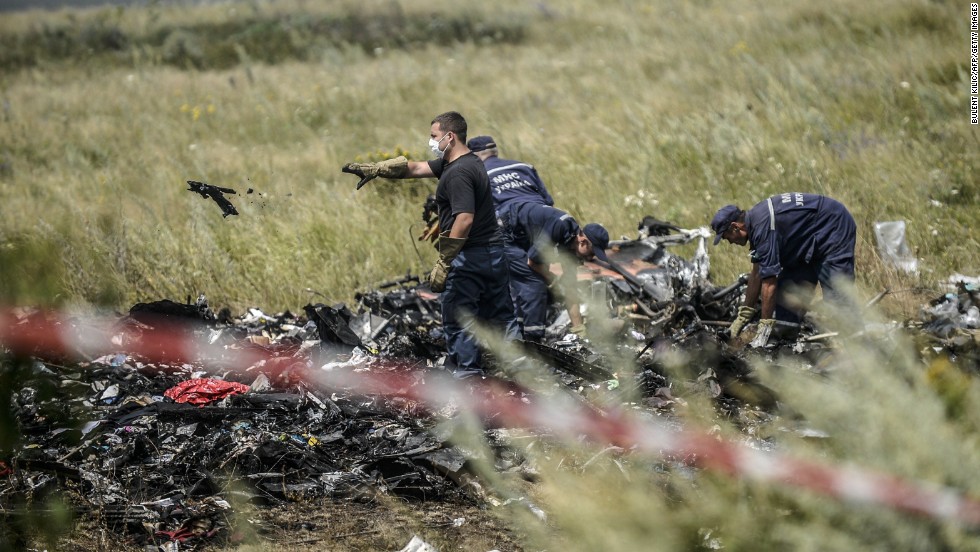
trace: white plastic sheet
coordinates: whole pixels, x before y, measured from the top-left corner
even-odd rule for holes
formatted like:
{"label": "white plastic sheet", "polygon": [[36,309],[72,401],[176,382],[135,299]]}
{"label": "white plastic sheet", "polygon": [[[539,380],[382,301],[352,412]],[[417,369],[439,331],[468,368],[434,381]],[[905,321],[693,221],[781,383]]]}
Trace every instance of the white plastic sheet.
{"label": "white plastic sheet", "polygon": [[423,540],[415,534],[409,543],[402,549],[397,552],[438,552],[436,548]]}
{"label": "white plastic sheet", "polygon": [[885,222],[876,222],[874,227],[879,253],[884,260],[899,269],[911,274],[918,274],[918,263],[911,251],[906,241],[906,221],[887,221]]}

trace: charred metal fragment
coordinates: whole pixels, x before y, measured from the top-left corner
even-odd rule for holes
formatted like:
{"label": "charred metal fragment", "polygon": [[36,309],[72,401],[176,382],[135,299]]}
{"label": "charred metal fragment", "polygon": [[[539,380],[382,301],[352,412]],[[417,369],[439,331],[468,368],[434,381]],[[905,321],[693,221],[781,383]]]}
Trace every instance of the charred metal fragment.
{"label": "charred metal fragment", "polygon": [[666,236],[672,233],[681,231],[681,228],[668,222],[659,220],[652,216],[646,215],[641,221],[638,226],[640,240],[650,236]]}
{"label": "charred metal fragment", "polygon": [[531,341],[524,342],[524,346],[529,348],[556,368],[570,373],[591,382],[597,382],[615,379],[615,375],[602,366],[588,360],[563,351],[544,343]]}
{"label": "charred metal fragment", "polygon": [[166,299],[145,303],[137,303],[130,308],[129,313],[130,318],[138,322],[153,326],[160,323],[169,324],[183,324],[187,323],[200,324],[213,324],[217,318],[208,305],[206,298],[202,294],[194,304],[186,303],[179,303]]}
{"label": "charred metal fragment", "polygon": [[355,346],[361,346],[361,340],[350,328],[352,314],[345,305],[327,306],[323,304],[312,305],[308,304],[303,308],[310,320],[314,321],[321,340],[325,342]]}
{"label": "charred metal fragment", "polygon": [[234,189],[214,186],[201,182],[189,180],[186,182],[189,186],[188,190],[199,194],[204,198],[210,198],[221,208],[223,217],[240,214],[231,202],[226,198],[224,194],[238,195]]}

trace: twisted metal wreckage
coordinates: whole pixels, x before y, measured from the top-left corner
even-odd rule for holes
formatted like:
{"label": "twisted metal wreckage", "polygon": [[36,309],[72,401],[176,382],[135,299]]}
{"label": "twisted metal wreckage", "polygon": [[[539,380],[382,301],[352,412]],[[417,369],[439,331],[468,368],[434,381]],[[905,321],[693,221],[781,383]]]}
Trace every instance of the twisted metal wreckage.
{"label": "twisted metal wreckage", "polygon": [[[261,504],[320,497],[364,498],[380,492],[423,500],[473,499],[495,503],[530,503],[487,489],[475,467],[482,460],[500,471],[534,479],[535,466],[513,442],[519,410],[548,392],[583,407],[597,429],[591,435],[619,445],[629,432],[614,430],[610,396],[649,417],[667,418],[687,392],[709,393],[723,413],[737,417],[741,408],[755,408],[761,415],[777,401],[772,391],[753,381],[747,355],[820,355],[828,349],[827,335],[806,324],[792,340],[774,338],[762,349],[727,345],[727,326],[741,298],[745,277],[725,287],[708,281],[707,229],[683,230],[647,217],[641,224],[638,239],[614,242],[609,264],[586,263],[578,277],[592,305],[607,308],[616,338],[605,345],[565,336],[568,318],[555,303],[545,343],[524,344],[514,359],[490,359],[501,375],[488,391],[469,396],[481,415],[492,458],[453,442],[451,421],[461,402],[445,398],[456,391],[431,391],[445,357],[437,297],[411,273],[358,295],[355,311],[344,305],[309,304],[303,317],[287,312],[269,316],[255,308],[236,318],[227,310],[214,314],[204,297],[182,304],[166,300],[136,305],[120,320],[94,320],[23,309],[0,316],[0,343],[11,355],[6,373],[18,383],[10,404],[20,438],[0,461],[0,507],[9,519],[41,505],[48,494],[67,491],[78,513],[94,514],[135,543],[190,546],[228,533],[231,504],[242,501]],[[976,361],[974,310],[979,303],[975,286],[961,284],[957,293],[942,297],[923,311],[922,329],[934,336],[933,345]],[[674,349],[699,355],[689,374],[667,374],[659,360]],[[562,383],[533,389],[513,382],[514,373]],[[696,251],[689,261],[671,252],[670,248],[691,243]],[[907,510],[931,513],[920,504],[890,505]],[[353,382],[349,377],[369,378],[377,388]],[[559,433],[551,426],[539,435]],[[686,462],[680,451],[672,461]]]}

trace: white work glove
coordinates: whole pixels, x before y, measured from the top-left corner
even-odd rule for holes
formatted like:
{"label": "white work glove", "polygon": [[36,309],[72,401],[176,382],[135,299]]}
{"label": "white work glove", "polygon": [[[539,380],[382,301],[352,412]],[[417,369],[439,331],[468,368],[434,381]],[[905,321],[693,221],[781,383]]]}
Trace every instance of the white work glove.
{"label": "white work glove", "polygon": [[775,319],[763,319],[758,323],[758,327],[754,338],[749,346],[753,348],[761,348],[767,345],[775,324]]}

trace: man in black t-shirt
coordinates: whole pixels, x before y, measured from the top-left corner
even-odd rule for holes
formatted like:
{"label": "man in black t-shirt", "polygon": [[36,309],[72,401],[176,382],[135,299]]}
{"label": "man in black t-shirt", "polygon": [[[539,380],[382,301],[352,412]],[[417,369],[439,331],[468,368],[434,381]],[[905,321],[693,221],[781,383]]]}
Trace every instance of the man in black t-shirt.
{"label": "man in black t-shirt", "polygon": [[492,194],[484,165],[466,146],[467,123],[458,112],[446,112],[431,121],[429,146],[436,159],[426,162],[414,162],[401,157],[376,163],[348,163],[343,171],[358,175],[363,179],[379,176],[387,178],[438,178],[436,197],[441,232],[436,244],[441,256],[427,279],[433,291],[441,292],[443,327],[454,375],[463,378],[484,373],[475,339],[469,330],[471,323],[465,323],[460,319],[470,315],[512,334],[516,331],[513,306],[509,291],[509,277],[502,239],[496,219]]}

